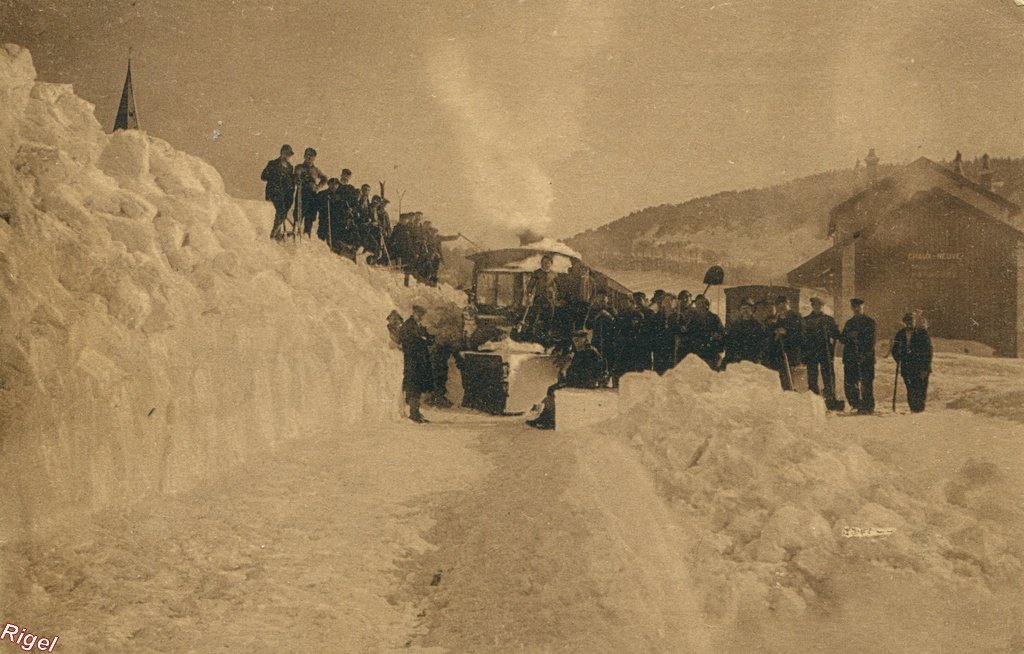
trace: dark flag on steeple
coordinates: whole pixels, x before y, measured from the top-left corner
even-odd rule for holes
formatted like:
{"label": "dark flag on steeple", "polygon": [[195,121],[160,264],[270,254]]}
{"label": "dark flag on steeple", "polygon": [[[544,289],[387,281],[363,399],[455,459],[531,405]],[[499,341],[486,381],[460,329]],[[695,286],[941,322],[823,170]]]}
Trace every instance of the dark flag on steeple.
{"label": "dark flag on steeple", "polygon": [[128,68],[121,99],[114,125],[113,131],[132,129],[139,129],[139,124],[132,84],[131,71],[131,59],[129,54]]}

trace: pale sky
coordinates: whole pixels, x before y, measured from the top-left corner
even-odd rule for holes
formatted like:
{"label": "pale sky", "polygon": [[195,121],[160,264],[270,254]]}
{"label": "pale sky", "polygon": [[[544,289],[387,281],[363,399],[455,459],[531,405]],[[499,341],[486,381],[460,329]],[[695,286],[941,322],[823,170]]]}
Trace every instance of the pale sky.
{"label": "pale sky", "polygon": [[1024,9],[1007,0],[913,0],[830,2],[819,0],[723,0],[636,2],[617,0],[394,2],[235,0],[0,0],[0,40],[30,47],[41,80],[73,83],[78,94],[96,105],[100,123],[109,131],[119,99],[128,47],[132,46],[135,89],[143,129],[217,166],[234,195],[261,198],[260,169],[286,141],[298,152],[310,144],[321,152],[318,162],[329,176],[351,167],[356,183],[385,181],[393,203],[403,192],[403,210],[421,209],[443,229],[498,246],[523,226],[551,236],[566,236],[650,205],[679,202],[718,191],[763,186],[853,163],[874,146],[884,163],[928,157],[1024,155]]}

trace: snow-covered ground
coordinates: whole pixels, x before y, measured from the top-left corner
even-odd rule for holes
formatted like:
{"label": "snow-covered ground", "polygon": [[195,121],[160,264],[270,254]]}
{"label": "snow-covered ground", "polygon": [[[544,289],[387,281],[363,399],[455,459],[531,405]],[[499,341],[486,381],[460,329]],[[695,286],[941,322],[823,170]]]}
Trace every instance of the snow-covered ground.
{"label": "snow-covered ground", "polygon": [[268,241],[269,208],[229,198],[213,168],[139,132],[104,135],[88,106],[65,86],[36,83],[27,53],[7,46],[0,51],[0,270],[0,621],[60,639],[55,652],[385,652],[1017,652],[1024,649],[1023,548],[1016,536],[1024,530],[1024,362],[939,353],[927,411],[919,416],[889,409],[894,369],[887,358],[878,362],[878,417],[829,416],[814,396],[781,393],[774,373],[743,364],[717,375],[691,359],[664,377],[637,375],[622,380],[622,415],[592,429],[554,433],[529,430],[517,419],[428,410],[429,426],[400,419],[400,356],[385,337],[384,318],[391,309],[429,303],[438,328],[450,328],[461,295],[450,289],[405,288],[397,276],[341,260],[316,242],[281,245]]}

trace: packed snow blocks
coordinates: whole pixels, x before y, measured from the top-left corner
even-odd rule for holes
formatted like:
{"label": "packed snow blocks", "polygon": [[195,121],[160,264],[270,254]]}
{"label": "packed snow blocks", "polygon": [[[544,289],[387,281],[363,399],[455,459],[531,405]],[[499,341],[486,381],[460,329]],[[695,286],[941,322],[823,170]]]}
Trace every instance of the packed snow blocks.
{"label": "packed snow blocks", "polygon": [[316,241],[284,246],[267,240],[273,212],[263,203],[238,201],[226,194],[220,174],[208,164],[138,130],[106,135],[93,114],[93,106],[75,96],[70,86],[37,82],[29,52],[9,44],[0,49],[0,310],[0,494],[0,541],[16,539],[25,529],[58,527],[71,516],[148,494],[181,490],[237,462],[310,434],[343,438],[347,426],[400,417],[401,354],[389,346],[383,319],[392,308],[407,311],[413,302],[437,306],[460,299],[454,291],[404,287],[392,275],[341,260]]}

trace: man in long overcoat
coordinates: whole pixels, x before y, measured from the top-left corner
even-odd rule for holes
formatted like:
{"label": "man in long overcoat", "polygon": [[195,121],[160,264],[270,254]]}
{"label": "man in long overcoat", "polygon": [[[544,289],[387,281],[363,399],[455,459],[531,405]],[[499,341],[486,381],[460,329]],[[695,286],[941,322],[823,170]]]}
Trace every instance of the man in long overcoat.
{"label": "man in long overcoat", "polygon": [[906,385],[908,405],[913,413],[924,412],[933,353],[932,343],[926,328],[919,324],[917,316],[908,312],[903,318],[904,328],[897,333],[892,341],[891,354],[900,367],[900,373]]}
{"label": "man in long overcoat", "polygon": [[399,333],[399,338],[404,356],[403,387],[406,403],[409,408],[409,418],[416,423],[429,422],[420,411],[421,394],[434,390],[434,378],[431,361],[430,347],[434,339],[423,325],[422,321],[427,309],[416,304],[412,308],[412,315],[405,321]]}
{"label": "man in long overcoat", "polygon": [[275,208],[275,218],[271,233],[271,238],[280,239],[284,238],[284,227],[286,218],[293,201],[295,189],[295,179],[293,166],[288,159],[295,153],[290,145],[286,144],[281,146],[279,158],[268,161],[261,174],[261,180],[266,181],[265,199],[273,204]]}
{"label": "man in long overcoat", "polygon": [[850,302],[854,315],[845,323],[841,336],[844,347],[842,360],[844,369],[844,390],[848,401],[859,414],[873,414],[875,404],[873,392],[875,369],[876,324],[874,319],[865,314],[864,300],[854,297]]}

